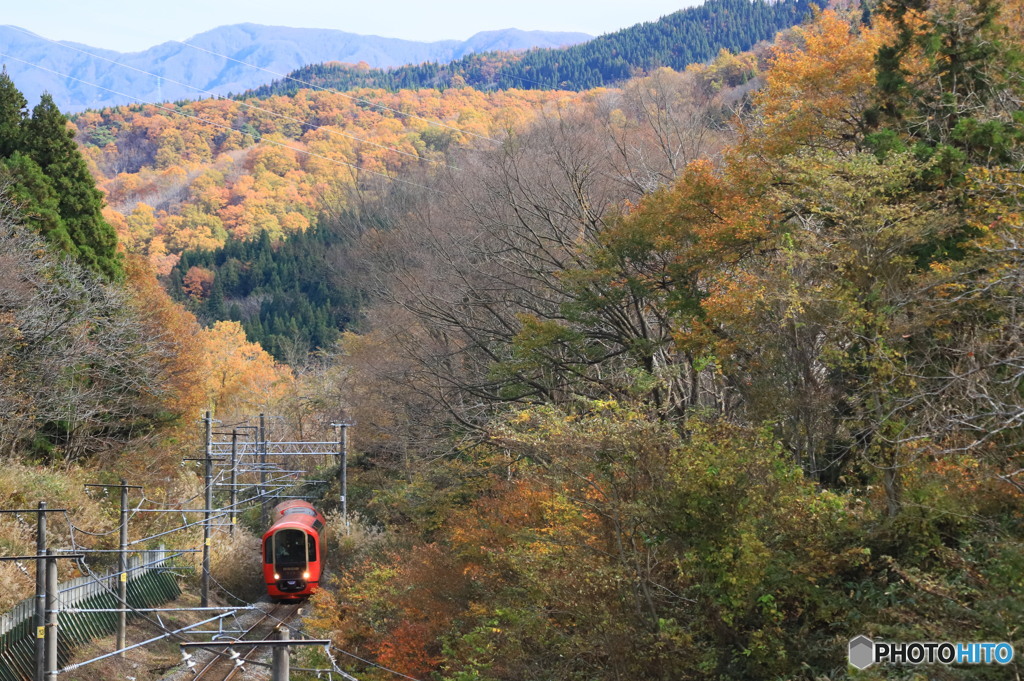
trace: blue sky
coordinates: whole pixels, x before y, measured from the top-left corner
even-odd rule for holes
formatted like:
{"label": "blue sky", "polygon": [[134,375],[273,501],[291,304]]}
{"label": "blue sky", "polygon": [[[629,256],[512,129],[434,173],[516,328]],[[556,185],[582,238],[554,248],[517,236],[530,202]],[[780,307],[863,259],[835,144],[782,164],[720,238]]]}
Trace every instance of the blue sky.
{"label": "blue sky", "polygon": [[182,40],[217,26],[243,22],[300,27],[332,28],[351,32],[417,40],[465,39],[477,31],[512,27],[529,30],[579,31],[596,35],[644,21],[650,21],[689,5],[699,4],[699,0],[515,0],[507,3],[490,0],[305,0],[290,2],[275,0],[59,0],[7,2],[0,21],[22,27],[51,39],[69,40],[118,51],[137,51],[168,40]]}

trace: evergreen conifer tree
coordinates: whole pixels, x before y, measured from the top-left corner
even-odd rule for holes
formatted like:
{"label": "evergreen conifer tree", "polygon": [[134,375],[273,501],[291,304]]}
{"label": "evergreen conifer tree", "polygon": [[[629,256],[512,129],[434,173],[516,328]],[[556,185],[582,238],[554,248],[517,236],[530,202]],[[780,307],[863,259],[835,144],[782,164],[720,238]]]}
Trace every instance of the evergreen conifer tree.
{"label": "evergreen conifer tree", "polygon": [[77,251],[77,258],[83,265],[112,279],[120,279],[124,274],[121,258],[117,251],[117,232],[102,218],[103,199],[74,140],[74,133],[67,127],[67,119],[58,109],[49,95],[44,94],[23,127],[22,146],[27,155],[35,161],[52,183],[58,198],[58,212]]}
{"label": "evergreen conifer tree", "polygon": [[27,101],[11,80],[4,69],[0,74],[0,157],[6,158],[19,148],[22,131],[22,125],[27,116]]}
{"label": "evergreen conifer tree", "polygon": [[0,175],[9,181],[9,195],[19,207],[22,219],[28,225],[34,228],[50,243],[62,251],[76,257],[80,254],[69,234],[59,211],[59,199],[52,183],[36,162],[24,154],[16,151],[8,158],[0,162]]}

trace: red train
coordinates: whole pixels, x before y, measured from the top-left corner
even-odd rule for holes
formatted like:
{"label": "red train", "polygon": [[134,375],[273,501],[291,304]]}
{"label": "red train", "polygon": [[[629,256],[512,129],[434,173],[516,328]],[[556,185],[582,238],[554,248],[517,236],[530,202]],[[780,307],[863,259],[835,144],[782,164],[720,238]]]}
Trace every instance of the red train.
{"label": "red train", "polygon": [[325,518],[307,502],[299,500],[284,501],[273,508],[271,518],[272,524],[262,537],[263,575],[270,599],[295,599],[307,596],[315,591],[318,587],[322,570],[322,559],[324,554]]}

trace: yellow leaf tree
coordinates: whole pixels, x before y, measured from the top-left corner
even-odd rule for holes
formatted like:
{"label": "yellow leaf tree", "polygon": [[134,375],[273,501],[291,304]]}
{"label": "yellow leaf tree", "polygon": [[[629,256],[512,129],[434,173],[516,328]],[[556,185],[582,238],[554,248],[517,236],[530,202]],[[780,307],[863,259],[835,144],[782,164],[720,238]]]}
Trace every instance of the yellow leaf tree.
{"label": "yellow leaf tree", "polygon": [[260,345],[248,341],[240,323],[235,321],[222,321],[201,332],[205,351],[205,393],[209,407],[219,416],[246,415],[265,408],[286,393],[293,380],[292,372],[287,366],[279,364]]}

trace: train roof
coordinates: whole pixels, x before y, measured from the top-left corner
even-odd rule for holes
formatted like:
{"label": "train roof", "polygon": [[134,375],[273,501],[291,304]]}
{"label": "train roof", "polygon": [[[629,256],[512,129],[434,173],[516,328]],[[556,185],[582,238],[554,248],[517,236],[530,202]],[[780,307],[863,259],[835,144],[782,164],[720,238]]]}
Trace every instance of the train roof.
{"label": "train roof", "polygon": [[311,530],[315,533],[327,523],[324,516],[306,501],[298,500],[289,500],[276,505],[271,513],[271,525],[264,534],[264,538],[273,532],[285,528],[291,528]]}

